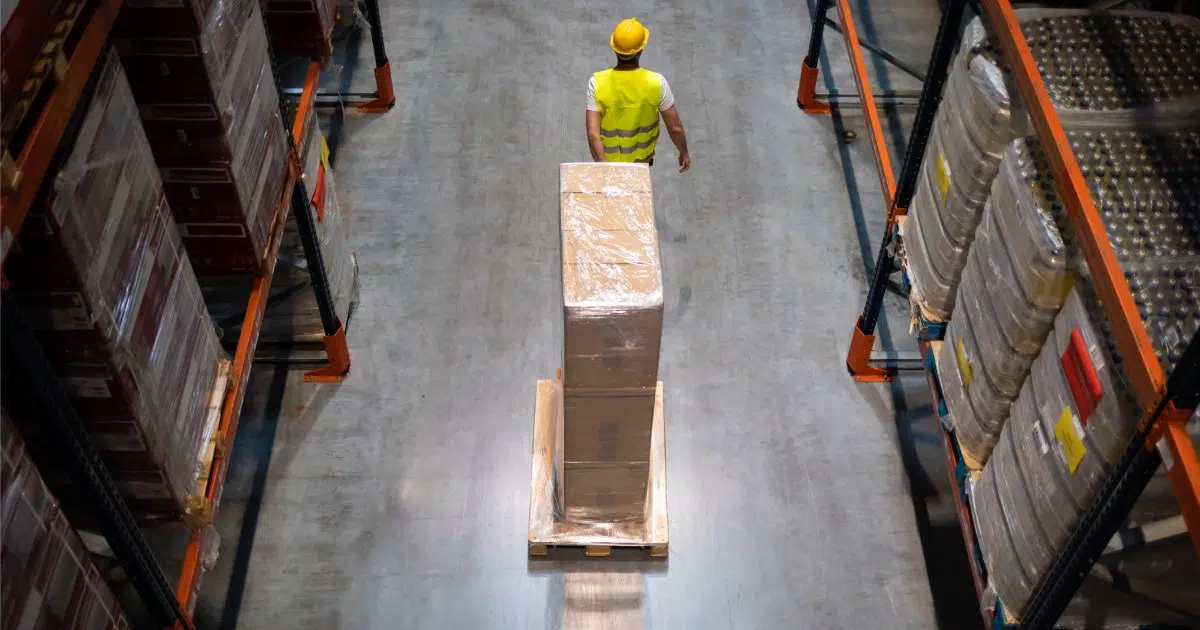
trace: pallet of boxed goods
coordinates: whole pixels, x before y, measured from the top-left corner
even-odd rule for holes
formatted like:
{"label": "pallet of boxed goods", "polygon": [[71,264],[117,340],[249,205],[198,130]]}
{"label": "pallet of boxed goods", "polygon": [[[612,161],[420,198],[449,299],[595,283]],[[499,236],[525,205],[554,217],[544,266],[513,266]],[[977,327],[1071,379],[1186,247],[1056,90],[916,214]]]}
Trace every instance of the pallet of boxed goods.
{"label": "pallet of boxed goods", "polygon": [[[81,112],[73,145],[65,154],[49,192],[32,209],[5,270],[13,300],[29,324],[132,512],[145,520],[176,520],[189,512],[189,498],[211,464],[207,445],[215,433],[218,415],[212,406],[227,385],[228,363],[204,304],[199,285],[171,216],[125,77],[114,54],[103,58],[90,103]],[[21,388],[6,387],[5,405],[26,434],[29,450],[42,465],[48,483],[70,511],[80,501],[57,460],[60,446],[42,435],[38,410],[26,402]]]}
{"label": "pallet of boxed goods", "polygon": [[642,164],[562,164],[560,198],[564,329],[563,364],[559,380],[538,382],[531,489],[529,549],[532,555],[546,554],[549,547],[580,546],[590,555],[607,555],[612,547],[639,547],[658,557],[666,554],[666,494],[662,386],[657,377],[663,318],[662,278],[648,167]]}
{"label": "pallet of boxed goods", "polygon": [[123,630],[130,627],[119,603],[92,560],[88,551],[45,484],[17,432],[5,415],[0,422],[0,485],[3,495],[3,529],[0,533],[0,569],[3,573],[5,585],[0,603],[0,624],[5,628],[56,628],[64,630],[82,630],[96,628]]}

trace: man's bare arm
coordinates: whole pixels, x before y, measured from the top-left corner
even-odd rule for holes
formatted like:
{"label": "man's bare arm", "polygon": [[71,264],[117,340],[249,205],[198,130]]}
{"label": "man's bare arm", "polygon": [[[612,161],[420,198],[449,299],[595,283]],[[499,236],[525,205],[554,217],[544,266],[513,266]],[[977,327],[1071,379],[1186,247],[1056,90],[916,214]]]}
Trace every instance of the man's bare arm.
{"label": "man's bare arm", "polygon": [[604,162],[604,147],[600,132],[602,114],[598,111],[586,110],[586,130],[589,148],[594,162]]}
{"label": "man's bare arm", "polygon": [[690,156],[687,145],[686,137],[683,125],[676,108],[673,104],[671,107],[661,113],[662,118],[666,125],[667,131],[679,154],[679,160],[680,172],[687,172],[690,168]]}

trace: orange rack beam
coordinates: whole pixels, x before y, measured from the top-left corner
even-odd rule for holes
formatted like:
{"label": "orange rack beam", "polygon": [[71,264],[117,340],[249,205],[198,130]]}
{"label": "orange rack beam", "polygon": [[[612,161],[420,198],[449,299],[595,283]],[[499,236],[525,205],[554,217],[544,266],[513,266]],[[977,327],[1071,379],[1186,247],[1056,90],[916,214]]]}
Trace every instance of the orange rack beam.
{"label": "orange rack beam", "polygon": [[[1008,62],[1055,178],[1055,183],[1108,316],[1119,352],[1122,356],[1143,415],[1142,427],[1150,422],[1155,409],[1166,394],[1166,377],[1153,348],[1102,221],[1088,190],[1061,123],[1051,102],[1027,42],[1008,0],[983,0],[982,5]],[[1200,460],[1182,426],[1189,413],[1171,406],[1157,419],[1158,425],[1147,448],[1155,448],[1158,435],[1164,436],[1165,459],[1171,463],[1170,478],[1195,546],[1200,551]]]}
{"label": "orange rack beam", "polygon": [[870,142],[880,181],[885,207],[889,208],[889,219],[887,228],[891,230],[894,214],[891,210],[896,190],[895,179],[875,100],[870,85],[852,13],[847,0],[837,0],[836,5],[839,14],[843,37],[847,49],[856,87],[861,103],[868,130],[868,138]]}
{"label": "orange rack beam", "polygon": [[[214,518],[226,475],[261,327],[289,209],[294,185],[301,172],[298,155],[294,152],[289,158],[284,190],[276,212],[262,270],[252,283],[245,320],[242,326],[232,364],[230,389],[226,395],[218,428],[217,450],[205,494],[206,512]],[[185,553],[182,571],[177,585],[176,596],[182,610],[191,615],[195,590],[202,572],[201,555],[207,528],[199,527],[192,531]],[[302,96],[291,131],[296,149],[304,146],[306,130],[304,124],[318,87],[321,67],[319,62],[314,61],[309,64]],[[185,630],[185,626],[181,622],[175,626],[176,630]]]}
{"label": "orange rack beam", "polygon": [[[0,199],[0,224],[2,228],[2,239],[0,247],[0,264],[5,260],[12,244],[16,239],[29,208],[41,185],[66,128],[84,91],[90,76],[104,49],[109,34],[124,0],[102,0],[91,17],[63,70],[58,75],[57,84],[17,156],[13,157],[11,190],[6,186]],[[6,172],[10,167],[7,147],[4,157]]]}

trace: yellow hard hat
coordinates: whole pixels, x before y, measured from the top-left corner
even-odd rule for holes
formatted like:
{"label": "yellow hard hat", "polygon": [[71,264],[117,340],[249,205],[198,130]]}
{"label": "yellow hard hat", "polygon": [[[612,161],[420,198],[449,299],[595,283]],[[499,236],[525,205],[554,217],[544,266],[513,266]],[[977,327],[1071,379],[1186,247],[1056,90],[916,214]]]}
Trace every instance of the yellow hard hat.
{"label": "yellow hard hat", "polygon": [[619,55],[626,56],[632,56],[642,51],[648,42],[649,30],[635,18],[630,18],[622,21],[615,28],[610,39],[611,48]]}

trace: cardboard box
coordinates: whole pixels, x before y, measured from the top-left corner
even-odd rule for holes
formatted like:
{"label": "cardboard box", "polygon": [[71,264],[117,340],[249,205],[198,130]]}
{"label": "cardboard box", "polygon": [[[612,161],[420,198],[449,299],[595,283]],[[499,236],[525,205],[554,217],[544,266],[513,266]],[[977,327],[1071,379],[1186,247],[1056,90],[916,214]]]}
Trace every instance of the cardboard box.
{"label": "cardboard box", "polygon": [[0,533],[0,565],[5,583],[0,610],[0,628],[52,628],[70,630],[101,628],[121,630],[129,627],[118,602],[92,562],[90,555],[53,497],[26,451],[18,433],[5,416],[0,422],[3,443],[0,447],[0,485],[4,499]]}
{"label": "cardboard box", "polygon": [[563,164],[560,171],[564,323],[564,385],[568,388],[652,388],[656,385],[663,315],[662,283],[657,232],[655,228],[648,170],[643,164]]}
{"label": "cardboard box", "polygon": [[276,52],[327,55],[328,40],[337,11],[338,0],[263,0],[261,4],[268,32],[273,48]]}
{"label": "cardboard box", "polygon": [[654,388],[590,392],[564,391],[564,446],[563,457],[566,462],[648,463],[650,454],[650,440],[655,394]]}
{"label": "cardboard box", "polygon": [[644,517],[649,475],[649,463],[612,464],[606,463],[564,463],[564,475],[563,479],[565,514],[567,520],[580,521],[613,522],[637,521]]}

